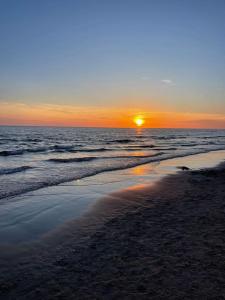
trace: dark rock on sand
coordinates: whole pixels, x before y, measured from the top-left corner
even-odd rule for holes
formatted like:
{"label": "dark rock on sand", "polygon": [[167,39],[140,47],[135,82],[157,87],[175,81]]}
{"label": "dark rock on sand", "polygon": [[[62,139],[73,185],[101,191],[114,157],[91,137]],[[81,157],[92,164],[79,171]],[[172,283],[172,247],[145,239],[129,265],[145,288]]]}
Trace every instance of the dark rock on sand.
{"label": "dark rock on sand", "polygon": [[191,169],[185,166],[179,166],[176,168],[184,171],[186,170],[190,170]]}

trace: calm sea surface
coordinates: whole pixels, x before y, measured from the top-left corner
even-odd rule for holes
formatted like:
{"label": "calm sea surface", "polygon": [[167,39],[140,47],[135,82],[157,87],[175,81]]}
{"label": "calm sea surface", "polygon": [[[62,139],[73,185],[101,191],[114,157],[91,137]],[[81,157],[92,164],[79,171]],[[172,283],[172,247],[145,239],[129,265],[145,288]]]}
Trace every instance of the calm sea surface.
{"label": "calm sea surface", "polygon": [[55,185],[61,183],[94,175],[102,172],[123,169],[147,163],[198,153],[208,152],[214,150],[225,149],[225,130],[197,130],[165,129],[120,129],[86,128],[60,128],[38,127],[6,127],[2,126],[0,129],[0,199],[21,194],[47,186]]}

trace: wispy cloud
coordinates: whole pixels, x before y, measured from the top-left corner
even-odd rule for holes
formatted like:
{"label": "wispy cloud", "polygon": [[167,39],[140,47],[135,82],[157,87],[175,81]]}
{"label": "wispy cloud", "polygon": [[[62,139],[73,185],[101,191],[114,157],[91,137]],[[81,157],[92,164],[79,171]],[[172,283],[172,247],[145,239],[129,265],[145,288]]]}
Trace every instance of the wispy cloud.
{"label": "wispy cloud", "polygon": [[161,82],[166,85],[170,86],[174,86],[176,84],[170,79],[162,79]]}

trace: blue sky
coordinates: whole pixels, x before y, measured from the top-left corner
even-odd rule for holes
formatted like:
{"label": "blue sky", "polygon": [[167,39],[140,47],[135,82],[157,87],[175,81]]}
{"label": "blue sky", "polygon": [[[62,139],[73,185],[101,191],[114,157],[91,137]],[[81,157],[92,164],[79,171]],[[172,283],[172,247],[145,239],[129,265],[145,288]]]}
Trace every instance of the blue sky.
{"label": "blue sky", "polygon": [[84,0],[80,1],[58,0],[26,0],[0,0],[0,101],[33,104],[43,103],[113,107],[137,106],[141,109],[160,111],[178,111],[192,113],[225,113],[225,1],[219,0],[178,0],[154,0],[124,0],[116,1]]}

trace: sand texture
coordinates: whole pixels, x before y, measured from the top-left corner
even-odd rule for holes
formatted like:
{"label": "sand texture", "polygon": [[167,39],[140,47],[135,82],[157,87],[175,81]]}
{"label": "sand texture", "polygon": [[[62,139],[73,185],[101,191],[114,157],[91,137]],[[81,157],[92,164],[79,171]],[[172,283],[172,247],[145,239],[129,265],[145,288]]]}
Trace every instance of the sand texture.
{"label": "sand texture", "polygon": [[[165,178],[153,187],[133,189],[112,194],[109,198],[100,201],[95,210],[101,210],[108,205],[108,212],[112,206],[112,214],[90,230],[77,230],[76,224],[70,224],[70,233],[61,234],[58,240],[48,244],[46,239],[46,246],[37,245],[27,249],[20,255],[11,259],[10,255],[1,260],[0,289],[0,298],[5,300],[10,299],[18,300],[23,299],[163,299],[225,299],[225,169],[223,165],[218,168],[200,171],[181,171],[177,174]],[[118,200],[122,208],[119,214],[113,206]],[[122,205],[129,202],[129,205]]]}

